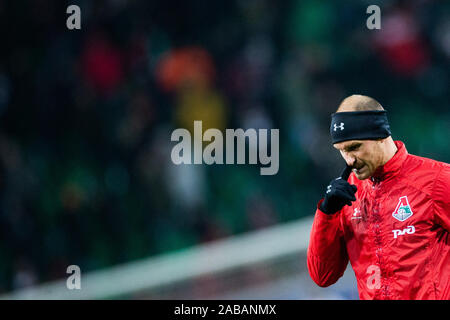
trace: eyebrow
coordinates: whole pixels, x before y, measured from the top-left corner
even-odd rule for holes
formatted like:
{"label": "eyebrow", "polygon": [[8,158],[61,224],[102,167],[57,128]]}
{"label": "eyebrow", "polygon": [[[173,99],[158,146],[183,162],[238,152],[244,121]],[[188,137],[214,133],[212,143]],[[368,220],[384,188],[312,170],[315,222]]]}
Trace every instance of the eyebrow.
{"label": "eyebrow", "polygon": [[354,142],[356,143],[352,143],[352,144],[345,147],[344,150],[349,151],[353,150],[362,145],[362,143],[358,142]]}

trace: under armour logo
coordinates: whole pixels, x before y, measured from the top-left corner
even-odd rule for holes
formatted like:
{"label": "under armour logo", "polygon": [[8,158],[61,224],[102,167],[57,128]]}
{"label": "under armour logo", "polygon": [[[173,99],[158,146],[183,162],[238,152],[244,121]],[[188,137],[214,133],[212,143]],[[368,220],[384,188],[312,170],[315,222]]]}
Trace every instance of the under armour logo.
{"label": "under armour logo", "polygon": [[332,186],[330,185],[328,185],[327,188],[326,194],[327,193],[331,192]]}
{"label": "under armour logo", "polygon": [[362,218],[360,214],[361,214],[361,213],[360,209],[356,208],[354,208],[354,210],[351,220],[357,219],[361,219]]}
{"label": "under armour logo", "polygon": [[341,131],[344,130],[344,124],[342,121],[339,126],[335,124],[334,125],[334,132],[335,130],[336,132],[339,127]]}

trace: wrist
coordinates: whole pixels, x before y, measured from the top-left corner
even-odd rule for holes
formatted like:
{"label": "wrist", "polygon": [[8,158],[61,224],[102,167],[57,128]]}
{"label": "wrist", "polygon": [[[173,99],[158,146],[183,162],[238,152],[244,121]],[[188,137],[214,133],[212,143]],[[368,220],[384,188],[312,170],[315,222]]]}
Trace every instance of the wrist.
{"label": "wrist", "polygon": [[329,208],[328,201],[327,203],[326,198],[324,198],[320,200],[317,206],[317,209],[324,213],[324,214],[328,215],[332,215],[340,211],[340,209],[336,210],[335,208]]}
{"label": "wrist", "polygon": [[325,212],[321,209],[321,204],[323,203],[324,199],[322,199],[318,202],[317,207],[316,214],[320,216],[321,219],[330,220],[335,219],[340,215],[336,214],[340,211],[338,211],[332,214],[331,213],[329,214]]}

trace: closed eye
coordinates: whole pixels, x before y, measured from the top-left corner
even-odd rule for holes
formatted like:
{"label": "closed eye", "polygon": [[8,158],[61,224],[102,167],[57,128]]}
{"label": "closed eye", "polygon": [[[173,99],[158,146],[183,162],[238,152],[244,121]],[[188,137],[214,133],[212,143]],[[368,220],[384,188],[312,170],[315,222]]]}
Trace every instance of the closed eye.
{"label": "closed eye", "polygon": [[362,145],[359,143],[357,144],[355,144],[347,147],[346,150],[348,152],[355,151]]}

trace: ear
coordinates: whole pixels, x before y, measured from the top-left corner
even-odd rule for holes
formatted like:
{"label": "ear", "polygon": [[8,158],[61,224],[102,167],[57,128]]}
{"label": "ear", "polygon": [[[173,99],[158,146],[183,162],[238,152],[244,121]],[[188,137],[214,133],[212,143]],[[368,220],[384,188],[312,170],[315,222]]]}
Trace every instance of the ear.
{"label": "ear", "polygon": [[376,139],[376,142],[380,144],[385,144],[386,143],[388,138],[378,138],[380,139]]}

